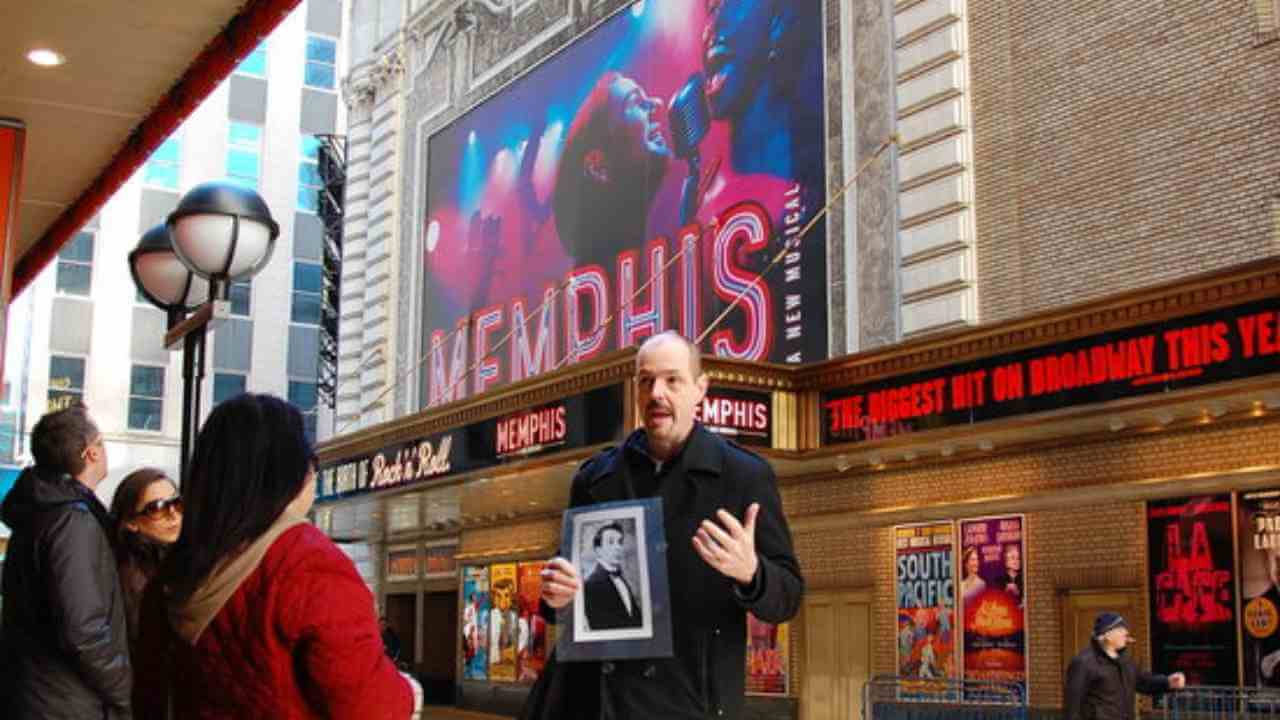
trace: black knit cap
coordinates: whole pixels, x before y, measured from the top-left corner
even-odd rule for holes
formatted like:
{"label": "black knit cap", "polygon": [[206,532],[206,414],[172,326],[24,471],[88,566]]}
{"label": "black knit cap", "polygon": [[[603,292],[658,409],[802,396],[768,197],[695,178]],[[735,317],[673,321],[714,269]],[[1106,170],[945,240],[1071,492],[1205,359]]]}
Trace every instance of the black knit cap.
{"label": "black knit cap", "polygon": [[1102,612],[1096,618],[1093,631],[1093,636],[1098,637],[1118,627],[1122,627],[1129,628],[1125,619],[1117,613],[1111,612]]}

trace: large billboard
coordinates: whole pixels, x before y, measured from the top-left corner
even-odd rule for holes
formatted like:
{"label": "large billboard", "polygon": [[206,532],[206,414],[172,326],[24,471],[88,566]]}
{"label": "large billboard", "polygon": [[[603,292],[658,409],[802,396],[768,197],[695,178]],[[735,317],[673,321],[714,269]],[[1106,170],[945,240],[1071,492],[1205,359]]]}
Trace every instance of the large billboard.
{"label": "large billboard", "polygon": [[[429,138],[424,210],[423,402],[430,407],[630,345],[657,331],[674,328],[693,338],[714,325],[703,346],[719,356],[799,363],[827,357],[826,234],[823,221],[802,232],[826,202],[821,3],[724,0],[716,3],[637,2]],[[775,257],[782,258],[760,283],[753,282]]]}

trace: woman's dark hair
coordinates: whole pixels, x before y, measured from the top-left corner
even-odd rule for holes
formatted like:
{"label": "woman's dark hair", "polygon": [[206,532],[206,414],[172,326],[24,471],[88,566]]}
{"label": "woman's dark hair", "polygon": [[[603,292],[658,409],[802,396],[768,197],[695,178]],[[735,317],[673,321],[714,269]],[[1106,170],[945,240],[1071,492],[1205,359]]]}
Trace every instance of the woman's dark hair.
{"label": "woman's dark hair", "polygon": [[233,556],[266,531],[298,495],[314,462],[314,453],[305,433],[302,415],[295,407],[272,395],[244,393],[220,403],[210,414],[195,441],[188,476],[183,484],[184,518],[181,532],[161,571],[161,579],[172,601],[185,602],[219,562]]}

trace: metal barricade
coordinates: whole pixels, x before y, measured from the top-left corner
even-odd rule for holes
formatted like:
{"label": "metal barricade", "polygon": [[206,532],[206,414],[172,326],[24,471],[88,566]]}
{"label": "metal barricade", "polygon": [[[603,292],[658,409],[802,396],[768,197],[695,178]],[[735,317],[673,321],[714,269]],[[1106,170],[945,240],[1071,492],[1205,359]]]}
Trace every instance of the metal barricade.
{"label": "metal barricade", "polygon": [[1161,696],[1155,703],[1157,716],[1166,720],[1280,720],[1280,689],[1236,687],[1192,686],[1178,691],[1174,691]]}
{"label": "metal barricade", "polygon": [[1028,720],[1027,697],[1021,683],[907,678],[892,676],[876,676],[864,684],[862,691],[862,720]]}

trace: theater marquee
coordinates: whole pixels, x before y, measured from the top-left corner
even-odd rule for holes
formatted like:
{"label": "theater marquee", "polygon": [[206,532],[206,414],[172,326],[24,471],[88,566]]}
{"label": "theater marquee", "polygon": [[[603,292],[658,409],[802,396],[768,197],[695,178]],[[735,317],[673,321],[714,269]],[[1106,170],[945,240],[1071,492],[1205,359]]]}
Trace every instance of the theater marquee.
{"label": "theater marquee", "polygon": [[1164,392],[1274,372],[1280,364],[1280,297],[1268,299],[1171,321],[1102,334],[823,393],[823,444],[870,441],[905,433],[978,422],[1123,398]]}
{"label": "theater marquee", "polygon": [[619,441],[622,435],[623,391],[621,386],[613,385],[511,415],[486,420],[464,427],[392,445],[372,454],[346,458],[322,466],[319,471],[317,496],[320,501],[340,499],[379,490],[415,484],[566,449]]}
{"label": "theater marquee", "polygon": [[709,430],[725,436],[741,444],[767,447],[771,445],[772,419],[772,399],[770,393],[712,387],[702,401],[695,409],[695,418],[704,424]]}

